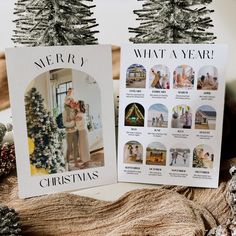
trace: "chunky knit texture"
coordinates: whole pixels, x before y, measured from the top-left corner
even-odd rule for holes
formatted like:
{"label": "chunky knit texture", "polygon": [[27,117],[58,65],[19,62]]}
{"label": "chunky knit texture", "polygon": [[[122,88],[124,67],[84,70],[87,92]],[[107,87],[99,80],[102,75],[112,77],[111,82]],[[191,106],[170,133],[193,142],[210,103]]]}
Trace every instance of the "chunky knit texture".
{"label": "chunky knit texture", "polygon": [[[116,201],[112,202],[107,202],[79,196],[67,193],[58,194],[21,200],[17,196],[17,191],[16,178],[12,176],[0,182],[0,201],[8,206],[16,209],[19,213],[22,225],[23,235],[36,235],[71,236],[84,235],[89,236],[100,235],[104,236],[129,235],[188,236],[195,236],[205,235],[211,228],[215,228],[217,225],[224,224],[231,215],[230,209],[225,198],[228,181],[231,177],[227,174],[231,163],[227,163],[226,168],[221,173],[221,182],[218,189],[206,189],[182,187],[174,187],[168,186],[157,189],[149,189],[137,190],[129,192]],[[232,161],[236,162],[236,159]]]}

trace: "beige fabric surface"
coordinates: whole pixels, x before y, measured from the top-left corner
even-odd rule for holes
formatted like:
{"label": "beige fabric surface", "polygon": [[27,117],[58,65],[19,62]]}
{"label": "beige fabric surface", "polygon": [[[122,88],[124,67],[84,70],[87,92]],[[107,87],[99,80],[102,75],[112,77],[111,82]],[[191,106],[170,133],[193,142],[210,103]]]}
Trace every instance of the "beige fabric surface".
{"label": "beige fabric surface", "polygon": [[226,172],[222,171],[221,174],[223,178],[218,189],[202,189],[182,187],[165,187],[158,189],[147,189],[131,191],[123,196],[118,200],[113,202],[106,202],[66,193],[52,195],[22,200],[18,199],[17,192],[16,177],[13,176],[0,182],[0,202],[14,208],[19,212],[23,229],[23,235],[51,235],[55,236],[60,235],[84,235],[88,236],[103,235],[111,236],[122,235],[140,235],[181,236],[204,235],[210,229],[220,224],[224,224],[230,216],[230,210],[225,199],[225,195],[228,179]]}

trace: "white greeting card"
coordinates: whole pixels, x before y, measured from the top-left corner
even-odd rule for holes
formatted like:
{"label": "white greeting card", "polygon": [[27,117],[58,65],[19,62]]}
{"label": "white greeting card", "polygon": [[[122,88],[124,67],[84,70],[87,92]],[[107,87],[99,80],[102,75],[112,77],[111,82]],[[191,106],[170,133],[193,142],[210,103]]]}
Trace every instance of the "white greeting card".
{"label": "white greeting card", "polygon": [[169,44],[157,45],[144,44],[140,45],[123,46],[121,50],[120,108],[119,117],[118,171],[118,181],[158,184],[166,184],[205,187],[218,187],[223,115],[225,86],[224,74],[227,56],[227,46],[210,44],[204,45],[179,44],[173,45]]}
{"label": "white greeting card", "polygon": [[59,46],[56,47],[14,48],[6,50],[8,76],[13,120],[17,165],[17,171],[19,186],[19,194],[21,198],[65,191],[74,190],[112,183],[116,182],[116,167],[113,92],[111,46]]}

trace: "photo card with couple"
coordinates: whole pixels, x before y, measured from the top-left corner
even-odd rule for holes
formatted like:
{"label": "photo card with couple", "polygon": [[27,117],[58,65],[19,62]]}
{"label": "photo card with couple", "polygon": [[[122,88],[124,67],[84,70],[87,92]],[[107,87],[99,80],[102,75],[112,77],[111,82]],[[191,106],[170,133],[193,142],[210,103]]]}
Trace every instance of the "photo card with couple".
{"label": "photo card with couple", "polygon": [[6,53],[9,84],[14,128],[19,188],[20,197],[28,197],[64,191],[74,190],[108,184],[116,182],[116,164],[114,118],[113,92],[111,46],[58,46],[52,47],[18,48],[8,49]]}

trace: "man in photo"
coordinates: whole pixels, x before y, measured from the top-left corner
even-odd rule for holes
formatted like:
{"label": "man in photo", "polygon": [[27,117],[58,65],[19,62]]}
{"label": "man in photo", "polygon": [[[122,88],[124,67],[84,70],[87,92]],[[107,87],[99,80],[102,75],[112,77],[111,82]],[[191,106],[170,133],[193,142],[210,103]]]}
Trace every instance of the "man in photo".
{"label": "man in photo", "polygon": [[213,84],[214,83],[213,76],[209,74],[209,72],[206,73],[205,82],[205,86],[211,87]]}
{"label": "man in photo", "polygon": [[142,154],[140,150],[138,145],[136,145],[133,154],[134,152],[134,156],[136,159],[136,161],[142,161]]}
{"label": "man in photo", "polygon": [[192,123],[192,114],[190,112],[186,111],[184,115],[184,124],[183,128],[187,129],[191,129]]}
{"label": "man in photo", "polygon": [[174,164],[176,164],[177,158],[179,154],[177,150],[178,149],[174,149],[174,150],[171,155],[173,156],[171,156],[172,158],[170,165],[171,166]]}
{"label": "man in photo", "polygon": [[67,91],[67,92],[64,103],[68,105],[69,105],[69,104],[71,100],[74,101],[73,96],[73,88],[69,88]]}
{"label": "man in photo", "polygon": [[79,133],[76,124],[76,113],[75,109],[72,108],[74,101],[72,94],[73,89],[69,87],[65,100],[64,107],[65,109],[62,114],[63,120],[63,124],[65,128],[66,132],[67,151],[66,152],[66,162],[67,160],[66,168],[69,172],[69,167],[70,157],[73,157],[75,165],[76,166],[79,164],[77,163],[78,153]]}

